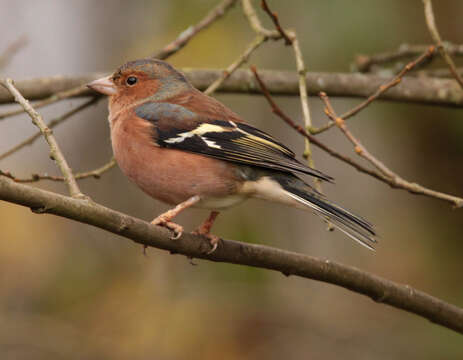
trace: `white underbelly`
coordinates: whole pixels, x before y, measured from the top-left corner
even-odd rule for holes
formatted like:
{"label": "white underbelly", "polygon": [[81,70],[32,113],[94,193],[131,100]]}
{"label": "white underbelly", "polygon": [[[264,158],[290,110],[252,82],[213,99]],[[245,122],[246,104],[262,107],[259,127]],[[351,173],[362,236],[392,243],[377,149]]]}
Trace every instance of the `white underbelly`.
{"label": "white underbelly", "polygon": [[242,202],[248,198],[248,196],[240,194],[233,195],[229,195],[224,197],[219,198],[215,197],[208,197],[201,200],[195,207],[213,210],[220,210],[228,208],[238,204]]}

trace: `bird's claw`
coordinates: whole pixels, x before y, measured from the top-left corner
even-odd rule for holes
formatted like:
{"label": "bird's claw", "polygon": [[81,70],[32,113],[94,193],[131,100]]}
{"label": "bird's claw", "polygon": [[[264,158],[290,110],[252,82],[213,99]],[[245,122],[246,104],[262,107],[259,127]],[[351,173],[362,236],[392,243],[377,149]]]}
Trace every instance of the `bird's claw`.
{"label": "bird's claw", "polygon": [[220,239],[219,237],[212,235],[212,239],[211,237],[209,237],[209,241],[211,246],[211,249],[205,254],[209,255],[211,254],[217,249],[218,243]]}
{"label": "bird's claw", "polygon": [[170,236],[172,240],[176,240],[180,238],[182,236],[183,232],[183,227],[180,225],[170,221],[170,220],[166,218],[161,215],[152,221],[151,224],[161,226],[166,228],[172,231],[174,236]]}
{"label": "bird's claw", "polygon": [[208,233],[206,233],[200,229],[198,229],[194,231],[193,230],[192,234],[197,235],[203,236],[207,238],[211,247],[211,249],[205,253],[208,255],[212,254],[217,248],[220,239],[218,236]]}

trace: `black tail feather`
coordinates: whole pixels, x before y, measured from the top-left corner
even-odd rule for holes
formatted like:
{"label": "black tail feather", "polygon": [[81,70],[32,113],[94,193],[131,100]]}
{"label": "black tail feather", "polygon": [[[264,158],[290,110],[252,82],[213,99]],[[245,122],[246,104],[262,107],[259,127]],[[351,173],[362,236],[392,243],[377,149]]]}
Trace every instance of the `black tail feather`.
{"label": "black tail feather", "polygon": [[276,179],[280,184],[288,193],[291,197],[315,211],[319,215],[330,220],[334,226],[356,241],[370,249],[373,250],[372,243],[376,243],[376,233],[371,223],[364,219],[358,216],[353,214],[337,205],[329,201],[323,197],[297,177],[291,178],[285,177]]}

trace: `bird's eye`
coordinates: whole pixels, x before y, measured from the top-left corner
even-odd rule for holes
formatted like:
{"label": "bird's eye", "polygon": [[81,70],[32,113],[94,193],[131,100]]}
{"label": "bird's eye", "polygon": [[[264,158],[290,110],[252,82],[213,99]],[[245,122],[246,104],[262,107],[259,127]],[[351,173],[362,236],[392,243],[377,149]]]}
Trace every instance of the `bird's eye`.
{"label": "bird's eye", "polygon": [[132,86],[136,84],[138,80],[137,77],[133,76],[129,76],[126,80],[126,84],[130,86]]}

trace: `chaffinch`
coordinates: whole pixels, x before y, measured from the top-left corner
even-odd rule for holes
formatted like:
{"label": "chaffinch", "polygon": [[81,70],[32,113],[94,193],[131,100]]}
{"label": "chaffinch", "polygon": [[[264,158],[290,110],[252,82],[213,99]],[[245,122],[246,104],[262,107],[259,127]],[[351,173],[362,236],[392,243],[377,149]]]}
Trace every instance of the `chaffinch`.
{"label": "chaffinch", "polygon": [[177,206],[154,219],[152,223],[171,229],[177,239],[182,233],[184,227],[172,222],[173,218],[186,208],[193,206],[212,210],[208,218],[195,232],[208,238],[214,251],[220,238],[209,233],[214,221],[220,211],[250,198],[259,198],[313,211],[330,222],[350,237],[368,248],[373,249],[371,243],[376,242],[374,229],[370,223],[331,202],[295,174],[309,175],[330,182],[332,178],[299,162],[291,150],[268,134],[244,122],[238,115],[216,100],[195,89],[183,74],[164,61],[153,59],[142,59],[125,63],[111,75],[92,82],[87,86],[98,92],[109,96],[109,118],[113,151],[119,166],[126,175],[146,193],[154,198]]}

